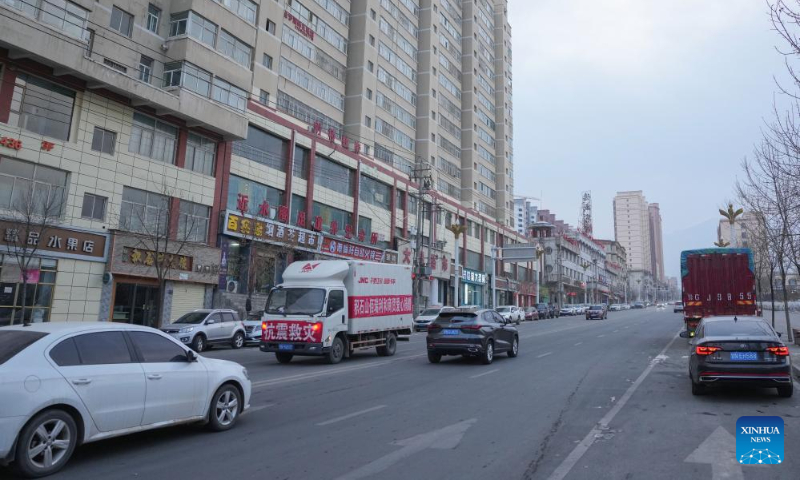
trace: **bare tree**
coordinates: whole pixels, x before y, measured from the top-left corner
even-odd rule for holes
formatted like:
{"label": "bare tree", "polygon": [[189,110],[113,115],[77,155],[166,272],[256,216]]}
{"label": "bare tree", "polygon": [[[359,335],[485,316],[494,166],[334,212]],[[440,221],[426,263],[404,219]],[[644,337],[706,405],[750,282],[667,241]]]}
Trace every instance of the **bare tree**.
{"label": "bare tree", "polygon": [[7,254],[15,259],[20,271],[20,279],[22,286],[20,298],[21,318],[24,326],[30,325],[30,315],[26,315],[28,285],[34,272],[39,270],[30,267],[39,266],[36,262],[40,259],[39,250],[43,243],[47,242],[48,232],[53,228],[60,224],[62,219],[64,195],[63,190],[43,186],[34,182],[28,182],[28,186],[14,191],[10,208],[5,214],[2,222],[5,226],[4,243]]}

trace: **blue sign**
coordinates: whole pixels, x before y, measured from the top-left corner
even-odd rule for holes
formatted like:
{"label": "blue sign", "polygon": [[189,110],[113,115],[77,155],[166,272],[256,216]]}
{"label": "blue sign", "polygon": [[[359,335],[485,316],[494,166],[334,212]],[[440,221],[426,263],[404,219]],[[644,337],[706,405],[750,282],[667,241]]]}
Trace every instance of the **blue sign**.
{"label": "blue sign", "polygon": [[778,416],[742,416],[736,422],[736,459],[741,464],[757,465],[762,464],[781,464],[784,459],[784,420]]}
{"label": "blue sign", "polygon": [[487,284],[487,277],[486,273],[472,270],[464,268],[462,271],[462,281],[469,283],[483,285]]}

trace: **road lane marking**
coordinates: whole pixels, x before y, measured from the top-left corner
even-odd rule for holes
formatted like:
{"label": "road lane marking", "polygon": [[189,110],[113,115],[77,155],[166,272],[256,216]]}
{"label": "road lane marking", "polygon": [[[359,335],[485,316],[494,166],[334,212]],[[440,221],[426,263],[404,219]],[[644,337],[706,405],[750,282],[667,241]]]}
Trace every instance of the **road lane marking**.
{"label": "road lane marking", "polygon": [[497,369],[489,371],[483,373],[472,376],[470,378],[474,379],[477,378],[494,373],[500,370],[498,369]]}
{"label": "road lane marking", "polygon": [[386,407],[386,405],[379,405],[374,407],[363,410],[335,418],[322,422],[315,424],[318,426],[324,426],[332,424],[352,418],[358,416],[378,410],[382,409]]}
{"label": "road lane marking", "polygon": [[657,364],[660,364],[665,354],[673,344],[683,329],[682,327],[671,339],[658,355],[650,361],[649,365],[640,375],[633,384],[631,384],[620,399],[598,423],[571,452],[548,478],[548,480],[563,480],[569,473],[595,441],[607,429],[609,424],[621,410]]}
{"label": "road lane marking", "polygon": [[537,358],[542,358],[552,354],[554,352],[546,352],[548,353],[541,354],[536,357]]}
{"label": "road lane marking", "polygon": [[578,346],[582,344],[584,342],[577,342],[579,343],[575,343],[574,346]]}
{"label": "road lane marking", "polygon": [[245,411],[242,415],[245,415],[254,412],[269,408],[276,405],[277,404],[272,403],[268,403],[268,404],[261,405],[249,408],[249,409]]}

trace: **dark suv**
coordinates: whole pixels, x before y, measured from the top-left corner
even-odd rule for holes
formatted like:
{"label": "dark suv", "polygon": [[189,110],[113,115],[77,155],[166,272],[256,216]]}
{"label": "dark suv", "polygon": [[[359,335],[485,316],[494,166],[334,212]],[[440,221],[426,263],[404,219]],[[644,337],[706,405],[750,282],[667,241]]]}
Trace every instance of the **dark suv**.
{"label": "dark suv", "polygon": [[607,319],[607,315],[608,317],[606,306],[603,304],[599,304],[595,305],[591,305],[586,311],[586,320],[595,319],[604,320],[602,319]]}
{"label": "dark suv", "polygon": [[491,364],[496,353],[507,352],[509,357],[516,357],[519,349],[519,337],[518,332],[514,325],[509,321],[504,320],[502,316],[493,310],[483,310],[471,311],[458,310],[449,312],[441,313],[437,319],[428,325],[427,344],[428,358],[431,363],[439,363],[443,355],[479,356],[484,364]]}
{"label": "dark suv", "polygon": [[560,313],[554,305],[544,303],[540,303],[536,307],[539,313],[539,319],[553,318],[558,317]]}

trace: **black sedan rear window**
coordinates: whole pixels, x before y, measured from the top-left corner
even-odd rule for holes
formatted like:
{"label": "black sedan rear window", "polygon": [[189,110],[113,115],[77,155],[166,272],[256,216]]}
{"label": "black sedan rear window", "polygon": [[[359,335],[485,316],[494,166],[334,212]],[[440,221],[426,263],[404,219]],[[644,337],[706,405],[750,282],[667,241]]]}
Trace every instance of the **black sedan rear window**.
{"label": "black sedan rear window", "polygon": [[599,305],[594,305],[589,308],[589,309],[594,311],[598,311],[603,309],[603,307]]}
{"label": "black sedan rear window", "polygon": [[40,332],[15,330],[0,330],[0,365],[1,365],[32,344],[48,334]]}
{"label": "black sedan rear window", "polygon": [[477,315],[473,314],[459,314],[445,313],[447,314],[442,314],[437,318],[436,323],[464,323],[473,322],[477,320]]}
{"label": "black sedan rear window", "polygon": [[772,336],[774,335],[770,327],[765,322],[741,321],[720,321],[708,322],[704,327],[704,335],[707,336]]}

